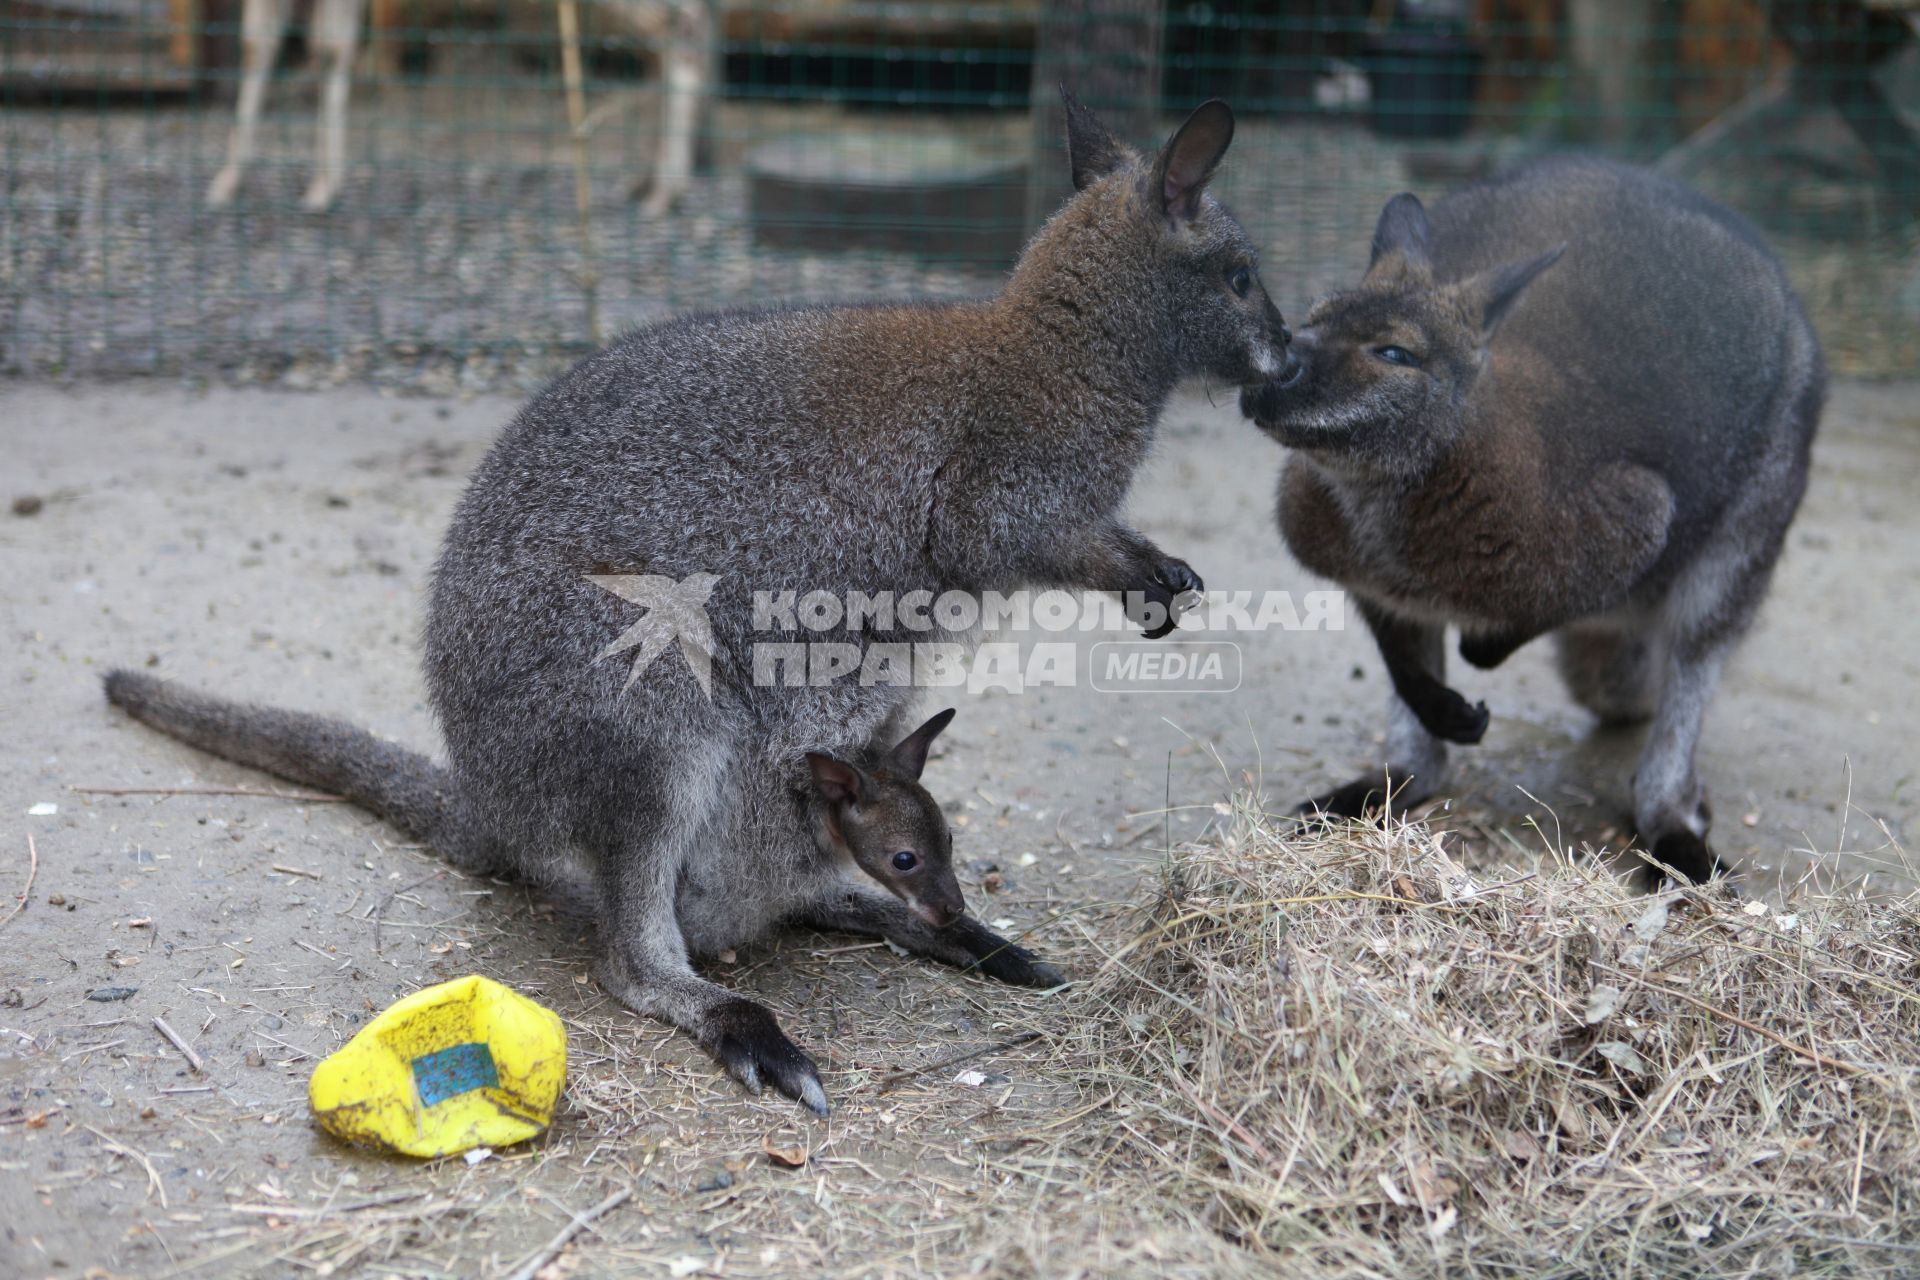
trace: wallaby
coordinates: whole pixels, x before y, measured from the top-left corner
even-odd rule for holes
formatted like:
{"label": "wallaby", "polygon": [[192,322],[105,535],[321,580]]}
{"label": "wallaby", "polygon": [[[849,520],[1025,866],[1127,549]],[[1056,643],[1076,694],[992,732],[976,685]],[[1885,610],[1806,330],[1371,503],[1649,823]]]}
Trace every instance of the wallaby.
{"label": "wallaby", "polygon": [[[477,470],[454,516],[433,579],[426,632],[426,676],[450,762],[426,784],[394,763],[393,749],[329,725],[318,735],[371,796],[422,786],[423,840],[471,867],[513,869],[547,882],[578,853],[594,878],[602,947],[598,978],[619,1001],[691,1031],[749,1085],[765,1080],[810,1104],[824,1098],[814,1067],[766,1014],[692,971],[679,887],[711,864],[729,867],[728,894],[784,866],[754,842],[792,839],[767,788],[799,785],[806,752],[848,761],[891,737],[915,690],[857,679],[774,678],[760,668],[759,593],[978,593],[1050,586],[1122,593],[1129,616],[1155,636],[1172,629],[1200,578],[1118,518],[1170,391],[1189,374],[1246,385],[1280,369],[1288,333],[1258,278],[1256,253],[1239,225],[1204,190],[1232,139],[1233,115],[1222,102],[1203,103],[1151,159],[1137,156],[1068,95],[1068,150],[1076,193],[1033,237],[1000,296],[972,304],[784,308],[694,316],[630,335],[562,376],[518,414]],[[679,650],[652,636],[631,671],[604,659],[621,647],[635,606],[612,588],[625,577],[671,588],[644,617],[675,629]],[[862,645],[971,638],[911,630],[900,618],[857,629],[845,620],[808,638]],[[822,921],[891,930],[909,914],[875,894]],[[1010,954],[962,926],[919,942]],[[1023,960],[985,970],[1023,982],[1055,977]],[[296,770],[316,745],[300,739],[283,752]]]}
{"label": "wallaby", "polygon": [[[708,82],[712,18],[704,0],[597,0],[655,49],[661,66],[664,102],[654,177],[641,215],[664,216],[686,194],[692,178],[697,113]],[[319,109],[314,172],[301,203],[311,213],[329,209],[346,180],[349,137],[347,123],[352,67],[365,17],[368,0],[313,0],[309,38],[315,56],[327,65]],[[293,11],[292,0],[244,0],[241,13],[242,73],[226,161],[209,185],[205,203],[220,209],[232,202],[253,154],[267,86]]]}
{"label": "wallaby", "polygon": [[[966,916],[964,897],[952,865],[951,832],[939,805],[919,782],[930,746],[955,713],[941,712],[887,751],[866,750],[845,761],[820,752],[806,755],[811,782],[804,794],[772,769],[760,772],[729,816],[726,838],[686,867],[677,887],[675,914],[686,952],[704,958],[751,944],[782,925],[795,924],[885,938],[905,950],[1018,985],[1053,986],[1065,981],[1060,972]],[[202,750],[348,799],[474,871],[517,873],[464,842],[473,816],[461,811],[449,772],[423,757],[342,722],[307,714],[243,704],[186,690],[143,673],[115,670],[105,678],[107,698],[137,719]],[[767,1072],[818,1113],[826,1114],[826,1097],[801,1057],[766,1061],[753,1047],[779,1030],[768,1009],[737,997],[711,1011],[699,1028],[704,1043],[734,1074],[756,1090]],[[558,899],[592,909],[594,882],[563,860],[531,865]]]}
{"label": "wallaby", "polygon": [[1385,767],[1302,807],[1353,816],[1387,799],[1414,804],[1443,785],[1447,744],[1480,741],[1489,715],[1445,685],[1445,626],[1458,625],[1462,658],[1491,669],[1533,637],[1554,632],[1560,670],[1574,697],[1607,724],[1654,719],[1633,783],[1636,828],[1656,861],[1702,883],[1719,867],[1706,842],[1710,814],[1692,757],[1721,664],[1756,612],[1805,487],[1826,381],[1818,342],[1777,260],[1747,221],[1647,171],[1591,159],[1539,162],[1446,196],[1427,211],[1412,194],[1397,195],[1382,212],[1360,286],[1317,303],[1291,348],[1297,367],[1242,396],[1243,410],[1292,451],[1279,486],[1281,532],[1302,564],[1351,590],[1377,641],[1393,687]]}

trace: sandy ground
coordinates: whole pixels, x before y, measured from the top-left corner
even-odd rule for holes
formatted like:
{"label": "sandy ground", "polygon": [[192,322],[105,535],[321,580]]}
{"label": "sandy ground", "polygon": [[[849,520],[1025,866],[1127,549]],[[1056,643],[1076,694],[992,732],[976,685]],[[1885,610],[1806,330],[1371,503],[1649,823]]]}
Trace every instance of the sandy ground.
{"label": "sandy ground", "polygon": [[[961,1265],[980,1248],[919,1209],[910,1231],[888,1226],[888,1187],[904,1168],[943,1179],[948,1206],[988,1203],[1029,1224],[1046,1211],[1046,1177],[1014,1156],[1022,1128],[1049,1122],[1075,1082],[1037,1077],[1018,1050],[982,1059],[989,1083],[967,1090],[940,1071],[883,1092],[886,1073],[994,1043],[1011,1002],[1039,1001],[838,939],[799,935],[723,968],[719,977],[765,996],[822,1061],[837,1118],[814,1126],[780,1100],[746,1098],[679,1038],[610,1006],[586,980],[582,933],[507,886],[464,880],[357,810],[258,798],[89,794],[73,788],[265,787],[263,778],[197,755],[111,713],[97,691],[102,668],[132,662],[196,685],[336,713],[423,748],[434,741],[416,670],[424,579],[451,503],[512,401],[390,399],[368,391],[195,393],[150,383],[74,390],[12,384],[0,391],[3,499],[39,498],[33,514],[0,514],[0,597],[10,658],[0,676],[0,912],[27,879],[29,834],[39,863],[25,909],[0,927],[0,1269],[7,1275],[306,1274],[495,1275],[613,1186],[635,1186],[635,1200],[586,1239],[581,1273],[721,1266],[729,1273],[906,1273]],[[1086,913],[1123,895],[1166,842],[1199,835],[1229,788],[1256,784],[1277,807],[1348,776],[1377,744],[1386,684],[1359,624],[1347,629],[1241,636],[1246,678],[1236,694],[1102,693],[1086,686],[968,697],[928,780],[952,812],[974,909],[1046,949],[1071,949]],[[1838,385],[1817,452],[1815,481],[1761,624],[1728,673],[1701,749],[1721,849],[1760,894],[1811,871],[1902,886],[1894,840],[1912,827],[1916,657],[1905,617],[1920,577],[1920,408],[1914,384]],[[374,1010],[422,984],[469,971],[502,978],[559,1009],[572,1028],[573,1076],[561,1118],[546,1140],[479,1164],[408,1165],[338,1148],[306,1123],[306,1074]],[[1493,672],[1456,675],[1496,716],[1484,746],[1460,753],[1447,825],[1478,858],[1524,861],[1545,849],[1620,842],[1636,735],[1598,734],[1558,688],[1544,645]],[[1313,587],[1281,550],[1270,512],[1280,453],[1231,410],[1195,394],[1177,402],[1134,502],[1139,524],[1224,590]],[[812,1146],[808,1169],[785,1174],[758,1157],[768,1135]],[[206,1065],[198,1074],[151,1027],[158,1015],[193,1044]],[[119,1003],[86,998],[112,986],[136,989]],[[993,896],[980,883],[997,866],[1006,884]]]}

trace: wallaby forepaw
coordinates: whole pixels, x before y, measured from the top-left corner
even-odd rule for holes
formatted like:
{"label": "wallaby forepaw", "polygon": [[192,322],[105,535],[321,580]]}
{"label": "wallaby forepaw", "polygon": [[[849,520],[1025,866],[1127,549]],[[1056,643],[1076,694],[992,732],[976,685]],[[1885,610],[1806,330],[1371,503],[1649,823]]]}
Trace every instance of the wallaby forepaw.
{"label": "wallaby forepaw", "polygon": [[1049,989],[1065,985],[1069,980],[1062,970],[1037,958],[1034,954],[1010,942],[1003,942],[999,947],[981,958],[976,967],[984,975],[1011,985],[1043,989]]}
{"label": "wallaby forepaw", "polygon": [[1203,581],[1190,565],[1178,558],[1166,557],[1153,566],[1149,581],[1141,587],[1127,591],[1125,598],[1129,620],[1142,627],[1146,639],[1162,638],[1175,630],[1181,617],[1197,604],[1204,589]]}
{"label": "wallaby forepaw", "polygon": [[1468,745],[1476,744],[1482,739],[1490,722],[1490,713],[1484,700],[1470,705],[1461,695],[1449,690],[1446,709],[1438,725],[1427,725],[1428,730],[1446,741]]}
{"label": "wallaby forepaw", "polygon": [[706,1016],[701,1039],[732,1076],[756,1094],[767,1084],[804,1105],[824,1119],[831,1110],[814,1061],[782,1033],[772,1012],[751,1000],[732,999],[716,1007]]}

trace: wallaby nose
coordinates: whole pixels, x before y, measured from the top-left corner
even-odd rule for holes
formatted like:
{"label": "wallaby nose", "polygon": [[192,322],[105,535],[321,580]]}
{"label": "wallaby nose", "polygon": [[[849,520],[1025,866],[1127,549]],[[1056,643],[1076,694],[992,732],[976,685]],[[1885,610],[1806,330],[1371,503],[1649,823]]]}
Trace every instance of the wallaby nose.
{"label": "wallaby nose", "polygon": [[1297,381],[1304,372],[1306,366],[1295,350],[1289,347],[1285,364],[1274,380],[1281,386],[1288,386]]}
{"label": "wallaby nose", "polygon": [[916,911],[930,924],[937,928],[947,928],[960,918],[963,912],[961,907],[946,902],[923,902],[916,904]]}

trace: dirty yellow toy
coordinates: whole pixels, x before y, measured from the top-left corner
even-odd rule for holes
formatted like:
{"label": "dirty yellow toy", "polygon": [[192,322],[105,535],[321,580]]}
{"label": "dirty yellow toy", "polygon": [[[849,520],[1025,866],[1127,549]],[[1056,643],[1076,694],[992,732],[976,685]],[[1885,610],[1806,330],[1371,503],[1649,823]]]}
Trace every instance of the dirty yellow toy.
{"label": "dirty yellow toy", "polygon": [[556,1014],[505,986],[478,976],[467,976],[424,989],[390,1006],[315,1069],[309,1088],[310,1104],[322,1128],[341,1139],[423,1158],[450,1155],[481,1146],[503,1146],[529,1139],[546,1130],[566,1076],[565,1028]]}

